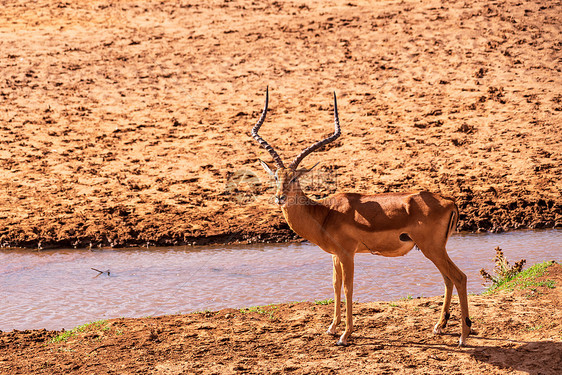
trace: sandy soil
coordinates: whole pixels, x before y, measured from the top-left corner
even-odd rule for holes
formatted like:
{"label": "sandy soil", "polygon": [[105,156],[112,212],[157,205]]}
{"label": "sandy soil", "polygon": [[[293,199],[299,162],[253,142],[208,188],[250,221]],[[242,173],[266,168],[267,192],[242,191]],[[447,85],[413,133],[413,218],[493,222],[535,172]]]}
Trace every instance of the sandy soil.
{"label": "sandy soil", "polygon": [[321,161],[320,171],[329,175],[329,183],[309,183],[309,193],[320,196],[333,190],[369,193],[425,189],[456,197],[462,211],[459,229],[470,231],[499,231],[517,228],[562,227],[562,144],[561,3],[553,1],[440,2],[386,1],[260,2],[224,0],[200,2],[174,1],[139,1],[3,2],[0,10],[0,244],[4,246],[106,246],[295,240],[271,199],[271,187],[256,158],[270,158],[248,135],[263,106],[265,86],[269,85],[271,94],[270,112],[262,133],[287,160],[332,130],[332,91],[337,91],[343,135],[332,147],[308,157],[304,164]]}
{"label": "sandy soil", "polygon": [[440,313],[441,297],[412,299],[393,302],[356,303],[354,307],[356,330],[348,347],[335,346],[337,339],[324,333],[331,321],[332,305],[316,305],[312,303],[293,303],[242,310],[229,309],[220,311],[135,319],[114,319],[92,325],[62,341],[52,342],[59,332],[40,330],[16,331],[0,334],[0,372],[7,374],[56,374],[63,373],[146,374],[150,373],[171,374],[190,373],[207,374],[254,373],[281,374],[412,374],[560,374],[562,370],[562,267],[555,262],[539,280],[554,282],[554,289],[542,286],[484,296],[470,296],[471,314],[474,331],[463,348],[456,347],[460,330],[460,310],[456,296],[453,301],[452,316],[445,334],[437,336],[430,333]]}

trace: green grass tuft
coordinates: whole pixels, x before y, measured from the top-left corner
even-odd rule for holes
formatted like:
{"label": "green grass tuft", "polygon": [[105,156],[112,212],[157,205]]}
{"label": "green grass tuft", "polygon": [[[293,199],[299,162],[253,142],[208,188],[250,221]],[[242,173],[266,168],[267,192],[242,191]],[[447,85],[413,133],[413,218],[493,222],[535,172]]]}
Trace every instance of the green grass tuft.
{"label": "green grass tuft", "polygon": [[331,298],[323,300],[315,300],[315,304],[318,305],[329,305],[334,303],[334,300]]}
{"label": "green grass tuft", "polygon": [[270,305],[262,306],[254,306],[246,308],[241,309],[239,310],[240,312],[245,314],[249,313],[254,312],[261,314],[268,315],[270,319],[274,319],[275,317],[275,313],[278,308],[278,306],[274,304],[268,304]]}
{"label": "green grass tuft", "polygon": [[79,326],[78,326],[68,331],[63,332],[60,334],[52,338],[48,343],[53,343],[64,342],[78,333],[96,329],[99,328],[106,330],[104,326],[107,324],[107,320],[101,320],[92,322]]}
{"label": "green grass tuft", "polygon": [[409,294],[406,295],[408,296],[400,298],[400,301],[405,301],[412,300],[413,298],[413,296]]}
{"label": "green grass tuft", "polygon": [[551,288],[555,288],[555,281],[551,280],[541,281],[536,280],[540,277],[543,276],[547,268],[551,266],[554,262],[552,261],[545,262],[536,264],[526,270],[520,272],[508,278],[505,278],[494,284],[486,291],[482,294],[491,294],[501,290],[512,291],[517,289],[521,290],[529,288],[544,287]]}

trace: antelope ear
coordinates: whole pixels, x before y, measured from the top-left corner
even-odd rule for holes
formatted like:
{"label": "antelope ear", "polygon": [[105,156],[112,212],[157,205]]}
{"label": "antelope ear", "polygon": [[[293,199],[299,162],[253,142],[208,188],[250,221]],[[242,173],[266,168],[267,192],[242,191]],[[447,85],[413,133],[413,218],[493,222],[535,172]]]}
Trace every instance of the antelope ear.
{"label": "antelope ear", "polygon": [[293,182],[297,180],[299,178],[313,170],[320,162],[318,162],[309,168],[305,168],[299,169],[291,180],[291,182]]}
{"label": "antelope ear", "polygon": [[275,176],[275,174],[272,170],[268,164],[260,159],[258,159],[260,162],[262,166],[269,175],[274,176]]}
{"label": "antelope ear", "polygon": [[303,168],[300,173],[299,175],[301,176],[313,170],[320,162],[315,163],[312,167],[308,168]]}

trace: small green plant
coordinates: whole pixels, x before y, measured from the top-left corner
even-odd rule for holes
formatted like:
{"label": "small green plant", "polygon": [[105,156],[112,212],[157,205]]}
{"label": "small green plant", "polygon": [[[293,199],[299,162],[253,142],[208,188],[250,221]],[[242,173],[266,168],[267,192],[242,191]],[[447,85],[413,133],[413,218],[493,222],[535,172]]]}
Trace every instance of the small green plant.
{"label": "small green plant", "polygon": [[48,343],[53,343],[64,342],[78,333],[99,328],[104,329],[106,324],[107,324],[106,320],[100,320],[92,322],[79,326],[78,326],[68,331],[65,331],[54,337]]}
{"label": "small green plant", "polygon": [[400,298],[400,301],[405,301],[414,299],[413,298],[413,296],[409,294],[406,295],[408,296]]}
{"label": "small green plant", "polygon": [[260,306],[252,306],[247,309],[249,313],[250,312],[256,312],[261,314],[265,313],[265,310]]}
{"label": "small green plant", "polygon": [[496,289],[505,283],[511,280],[518,274],[521,272],[526,261],[525,259],[521,259],[512,266],[510,266],[508,261],[505,257],[501,248],[499,246],[495,248],[496,255],[494,259],[495,264],[494,271],[495,275],[492,275],[483,269],[480,270],[480,274],[484,279],[484,285],[488,282],[492,283],[490,289]]}
{"label": "small green plant", "polygon": [[275,312],[278,308],[278,306],[274,304],[269,304],[271,305],[261,306],[254,306],[246,308],[241,309],[239,310],[240,312],[245,314],[253,312],[257,312],[256,313],[268,315],[270,319],[274,319],[275,317]]}
{"label": "small green plant", "polygon": [[318,305],[329,305],[334,303],[334,300],[331,298],[323,300],[315,300],[315,304]]}

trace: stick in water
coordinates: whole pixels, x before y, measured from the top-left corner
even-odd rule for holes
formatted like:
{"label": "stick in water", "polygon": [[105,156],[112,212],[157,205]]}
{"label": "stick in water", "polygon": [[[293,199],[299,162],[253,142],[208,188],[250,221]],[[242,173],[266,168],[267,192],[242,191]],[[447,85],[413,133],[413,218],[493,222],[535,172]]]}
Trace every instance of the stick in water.
{"label": "stick in water", "polygon": [[110,271],[109,270],[105,271],[101,271],[97,269],[93,268],[91,268],[91,269],[100,273],[100,274],[107,273],[108,277],[110,275]]}

